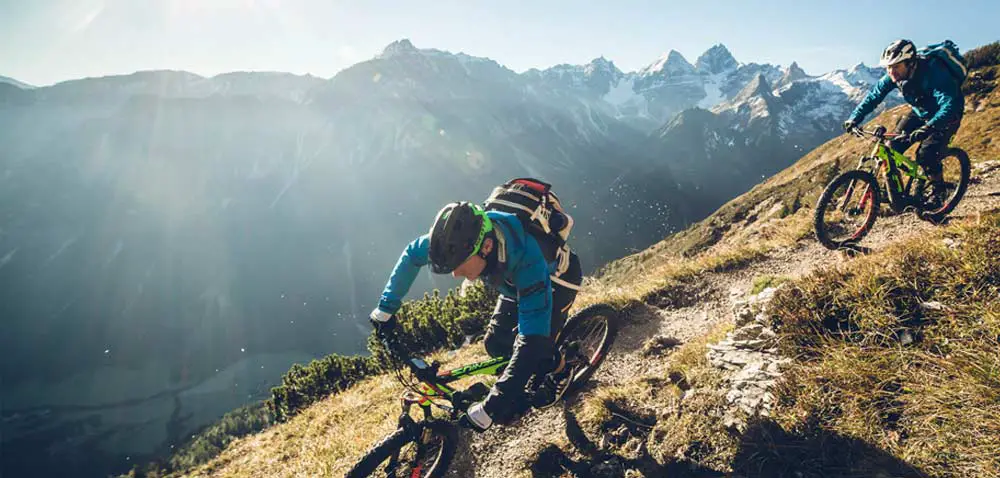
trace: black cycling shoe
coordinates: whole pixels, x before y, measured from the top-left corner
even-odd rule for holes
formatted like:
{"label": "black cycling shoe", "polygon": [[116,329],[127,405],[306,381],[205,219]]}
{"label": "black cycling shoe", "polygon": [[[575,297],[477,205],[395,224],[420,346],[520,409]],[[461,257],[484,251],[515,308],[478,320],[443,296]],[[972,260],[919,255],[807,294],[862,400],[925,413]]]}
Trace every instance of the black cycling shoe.
{"label": "black cycling shoe", "polygon": [[932,183],[928,192],[926,193],[923,206],[924,211],[934,211],[939,209],[943,206],[949,192],[946,183],[942,182],[935,183]]}
{"label": "black cycling shoe", "polygon": [[578,370],[578,364],[569,365],[559,372],[552,373],[547,375],[542,383],[532,396],[532,405],[534,408],[543,409],[550,407],[559,401],[565,394],[572,382],[572,378]]}
{"label": "black cycling shoe", "polygon": [[578,356],[578,344],[572,342],[563,351],[561,362],[555,371],[545,375],[540,381],[531,398],[532,406],[539,409],[547,408],[555,404],[564,396],[579,368],[583,365]]}

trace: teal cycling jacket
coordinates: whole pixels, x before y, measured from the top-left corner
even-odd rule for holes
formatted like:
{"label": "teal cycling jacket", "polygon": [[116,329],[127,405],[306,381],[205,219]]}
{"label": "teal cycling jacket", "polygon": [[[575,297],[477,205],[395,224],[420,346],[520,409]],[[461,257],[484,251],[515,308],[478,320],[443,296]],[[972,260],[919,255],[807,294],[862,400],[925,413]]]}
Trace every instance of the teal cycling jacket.
{"label": "teal cycling jacket", "polygon": [[[556,269],[556,262],[547,262],[535,238],[525,232],[524,228],[516,215],[497,211],[486,211],[487,215],[504,238],[503,251],[492,253],[491,257],[501,252],[505,255],[505,261],[491,260],[482,277],[485,283],[496,288],[505,296],[518,298],[518,327],[520,335],[539,335],[546,336],[550,334],[552,307],[552,288],[550,276]],[[429,234],[425,234],[410,242],[401,255],[394,268],[385,287],[378,305],[379,309],[392,315],[399,310],[403,299],[411,287],[422,267],[429,263],[428,254],[430,243]]]}
{"label": "teal cycling jacket", "polygon": [[895,83],[888,74],[882,77],[852,113],[849,119],[859,123],[881,103],[888,94],[898,87],[907,103],[911,105],[913,112],[931,128],[943,129],[945,125],[961,119],[964,109],[964,96],[958,82],[945,65],[933,61],[921,60],[917,65],[917,69],[909,80],[904,81],[901,86]]}

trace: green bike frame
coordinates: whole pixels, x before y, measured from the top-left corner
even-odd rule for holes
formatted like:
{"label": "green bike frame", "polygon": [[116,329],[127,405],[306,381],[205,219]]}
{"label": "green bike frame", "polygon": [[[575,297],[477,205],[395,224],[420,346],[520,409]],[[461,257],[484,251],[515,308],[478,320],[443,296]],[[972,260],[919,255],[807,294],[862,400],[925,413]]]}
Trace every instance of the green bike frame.
{"label": "green bike frame", "polygon": [[[500,370],[509,363],[510,357],[499,357],[449,370],[440,371],[434,374],[432,379],[425,374],[417,374],[423,376],[416,391],[408,391],[402,398],[405,405],[416,404],[424,408],[428,414],[435,398],[443,398],[451,401],[454,397],[456,390],[448,386],[449,383],[465,378],[478,375],[497,375]],[[414,372],[431,370],[431,366],[427,365],[422,359],[412,358],[408,364]]]}
{"label": "green bike frame", "polygon": [[879,141],[876,145],[874,156],[889,166],[893,174],[887,175],[887,182],[889,187],[897,193],[902,194],[904,190],[900,174],[895,174],[897,171],[907,175],[912,179],[927,181],[928,179],[922,172],[922,168],[913,160],[894,150],[883,143]]}

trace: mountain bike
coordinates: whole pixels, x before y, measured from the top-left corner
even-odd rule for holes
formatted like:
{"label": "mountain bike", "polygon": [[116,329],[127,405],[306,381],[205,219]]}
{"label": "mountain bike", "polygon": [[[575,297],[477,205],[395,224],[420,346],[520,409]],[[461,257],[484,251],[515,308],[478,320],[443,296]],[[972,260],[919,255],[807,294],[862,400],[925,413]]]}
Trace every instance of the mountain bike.
{"label": "mountain bike", "polygon": [[[370,449],[346,474],[346,478],[360,478],[382,473],[387,477],[430,478],[444,476],[456,450],[458,422],[470,405],[485,398],[490,389],[479,381],[464,390],[453,389],[449,384],[467,377],[499,374],[510,361],[510,357],[499,357],[449,370],[441,370],[438,362],[428,363],[421,358],[413,357],[399,341],[393,340],[391,334],[379,334],[379,339],[390,353],[396,378],[407,388],[401,396],[402,412],[398,419],[397,430],[384,438]],[[558,392],[549,405],[556,403],[568,393],[578,389],[590,378],[604,360],[617,333],[617,311],[609,305],[598,304],[586,308],[568,319],[556,340],[557,348],[564,356],[571,375],[567,386]],[[410,414],[413,405],[420,406],[422,417],[415,421]],[[431,410],[435,407],[445,412],[446,418],[435,418]]]}
{"label": "mountain bike", "polygon": [[[829,249],[852,248],[867,235],[875,221],[880,209],[880,202],[884,194],[892,211],[900,213],[912,210],[925,220],[939,222],[956,207],[964,195],[969,184],[971,167],[968,156],[962,149],[946,148],[942,154],[944,185],[936,192],[921,168],[915,161],[890,148],[889,141],[899,136],[886,133],[885,127],[878,126],[870,130],[856,128],[850,133],[873,140],[874,146],[870,155],[861,157],[856,169],[846,171],[837,176],[826,186],[817,203],[814,214],[814,225],[818,240]],[[884,187],[879,187],[878,176],[884,177]]]}

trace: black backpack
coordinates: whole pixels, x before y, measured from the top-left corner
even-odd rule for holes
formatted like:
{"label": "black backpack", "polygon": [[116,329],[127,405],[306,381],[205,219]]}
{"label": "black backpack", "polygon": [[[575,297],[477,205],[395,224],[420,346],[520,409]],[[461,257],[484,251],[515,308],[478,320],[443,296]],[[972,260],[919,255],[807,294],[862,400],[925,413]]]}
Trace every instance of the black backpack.
{"label": "black backpack", "polygon": [[573,223],[572,217],[565,212],[557,196],[552,192],[550,184],[533,178],[515,178],[495,188],[484,203],[485,210],[495,210],[515,214],[524,226],[527,233],[531,234],[538,242],[546,259],[551,262],[555,260],[559,262],[555,276],[559,276],[568,269],[570,252],[567,242]]}

